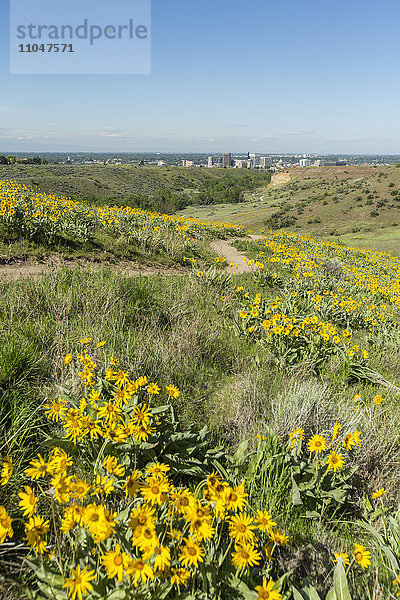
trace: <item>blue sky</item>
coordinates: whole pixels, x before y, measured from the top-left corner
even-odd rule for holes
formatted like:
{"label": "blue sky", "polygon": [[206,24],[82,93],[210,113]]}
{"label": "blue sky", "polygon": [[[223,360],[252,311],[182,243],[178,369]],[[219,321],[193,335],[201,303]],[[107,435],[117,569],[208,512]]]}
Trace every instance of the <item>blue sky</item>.
{"label": "blue sky", "polygon": [[9,75],[9,13],[8,0],[0,0],[0,152],[23,151],[95,151],[248,152],[276,153],[285,152],[400,153],[400,127],[399,110],[400,88],[400,3],[396,0],[373,2],[369,0],[336,0],[332,2],[288,0],[284,2],[265,0],[190,0],[152,0],[152,70],[150,75]]}

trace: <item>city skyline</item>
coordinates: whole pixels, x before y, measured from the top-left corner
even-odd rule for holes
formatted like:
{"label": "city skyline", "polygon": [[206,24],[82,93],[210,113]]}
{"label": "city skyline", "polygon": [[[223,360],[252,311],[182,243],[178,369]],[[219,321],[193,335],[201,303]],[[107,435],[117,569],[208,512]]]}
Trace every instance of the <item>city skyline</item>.
{"label": "city skyline", "polygon": [[221,6],[206,0],[200,5],[177,1],[172,5],[153,0],[152,21],[152,75],[123,76],[9,75],[9,13],[5,2],[0,9],[0,69],[2,88],[0,103],[0,150],[12,152],[94,152],[166,152],[243,153],[250,150],[260,153],[319,153],[396,154],[400,149],[400,124],[397,114],[400,85],[398,75],[399,44],[397,32],[400,14],[400,6],[392,0],[379,4],[354,0],[350,5],[341,0],[329,7],[312,0],[301,5],[290,0],[284,6],[257,0],[247,7],[237,1]]}

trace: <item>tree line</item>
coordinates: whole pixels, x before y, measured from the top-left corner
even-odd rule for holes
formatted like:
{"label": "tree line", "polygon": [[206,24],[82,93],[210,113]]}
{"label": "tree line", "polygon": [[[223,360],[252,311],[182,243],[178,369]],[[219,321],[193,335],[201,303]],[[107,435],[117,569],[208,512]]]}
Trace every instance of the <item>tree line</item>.
{"label": "tree line", "polygon": [[6,156],[4,155],[0,155],[0,165],[6,165],[23,164],[27,165],[32,164],[48,164],[48,161],[46,159],[42,159],[38,156],[34,157],[28,157],[22,158],[11,155]]}

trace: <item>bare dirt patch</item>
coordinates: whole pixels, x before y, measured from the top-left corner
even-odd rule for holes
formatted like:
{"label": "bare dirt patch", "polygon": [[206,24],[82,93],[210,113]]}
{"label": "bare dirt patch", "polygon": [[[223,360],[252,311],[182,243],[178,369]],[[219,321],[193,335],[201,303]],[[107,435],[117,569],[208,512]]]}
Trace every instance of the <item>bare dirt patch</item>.
{"label": "bare dirt patch", "polygon": [[272,174],[270,185],[273,186],[285,184],[289,182],[291,178],[290,174],[286,172],[281,172],[283,173],[277,173],[273,175]]}
{"label": "bare dirt patch", "polygon": [[65,268],[71,269],[82,268],[86,270],[96,271],[105,266],[111,267],[114,270],[129,277],[141,275],[146,276],[156,274],[175,275],[184,273],[184,270],[161,267],[149,267],[141,265],[136,265],[128,263],[108,264],[102,264],[81,260],[82,261],[74,260],[70,261],[61,259],[57,257],[53,257],[44,263],[34,263],[22,261],[4,265],[0,265],[0,278],[10,280],[14,280],[26,277],[38,277],[47,273],[53,273]]}
{"label": "bare dirt patch", "polygon": [[[49,273],[53,273],[59,271],[63,268],[72,269],[83,269],[91,271],[96,271],[103,267],[109,267],[116,271],[128,277],[139,276],[148,276],[156,274],[163,275],[183,275],[188,273],[186,269],[177,267],[173,268],[160,266],[150,267],[127,262],[114,264],[110,263],[100,263],[84,260],[69,260],[63,259],[57,256],[51,256],[44,262],[19,261],[9,262],[0,259],[0,279],[15,280],[26,277],[30,277],[35,278]],[[251,272],[255,268],[242,261],[246,254],[239,251],[232,245],[234,241],[245,238],[232,238],[228,240],[215,240],[210,244],[210,248],[220,257],[224,257],[229,265],[231,263],[238,268],[227,266],[226,271],[233,274]],[[250,235],[250,239],[260,239],[264,237],[260,235]]]}
{"label": "bare dirt patch", "polygon": [[[211,242],[210,246],[220,257],[224,257],[229,264],[233,263],[234,267],[228,266],[226,270],[230,273],[235,274],[250,272],[254,270],[254,266],[249,266],[247,263],[242,261],[246,254],[238,251],[235,247],[231,245],[234,241],[239,240],[244,238],[233,238],[228,240],[216,240]],[[257,235],[250,235],[250,239],[261,239],[265,236]],[[235,268],[236,264],[238,268]]]}

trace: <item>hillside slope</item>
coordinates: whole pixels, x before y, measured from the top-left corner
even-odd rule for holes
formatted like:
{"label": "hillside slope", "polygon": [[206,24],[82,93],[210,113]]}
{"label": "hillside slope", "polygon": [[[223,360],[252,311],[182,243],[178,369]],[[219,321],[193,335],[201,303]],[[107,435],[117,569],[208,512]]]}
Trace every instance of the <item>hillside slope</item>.
{"label": "hillside slope", "polygon": [[292,170],[290,181],[282,186],[270,188],[265,199],[275,205],[274,213],[278,213],[278,217],[267,220],[266,227],[281,225],[300,230],[308,234],[338,238],[345,243],[370,246],[379,249],[389,249],[396,252],[400,252],[400,237],[397,232],[400,222],[400,169],[394,166],[377,168],[369,166],[358,167],[346,166],[344,167],[321,167]]}
{"label": "hillside slope", "polygon": [[95,202],[107,202],[113,200],[128,200],[130,196],[137,194],[151,195],[159,190],[169,190],[173,192],[186,192],[190,194],[201,187],[205,182],[223,179],[227,174],[239,182],[248,179],[259,180],[261,186],[265,180],[265,173],[249,172],[245,170],[237,170],[170,167],[156,167],[121,165],[12,165],[0,167],[0,180],[12,180],[18,183],[38,187],[42,192],[72,197],[76,199],[89,199]]}
{"label": "hillside slope", "polygon": [[294,168],[283,174],[280,178],[274,177],[270,185],[245,196],[248,202],[239,204],[227,204],[210,207],[189,207],[179,213],[186,216],[191,215],[207,220],[225,220],[252,228],[255,232],[266,230],[284,228],[339,241],[353,246],[368,247],[400,254],[400,169],[395,166],[388,166],[376,168],[371,166],[345,166],[343,167],[326,167]]}

